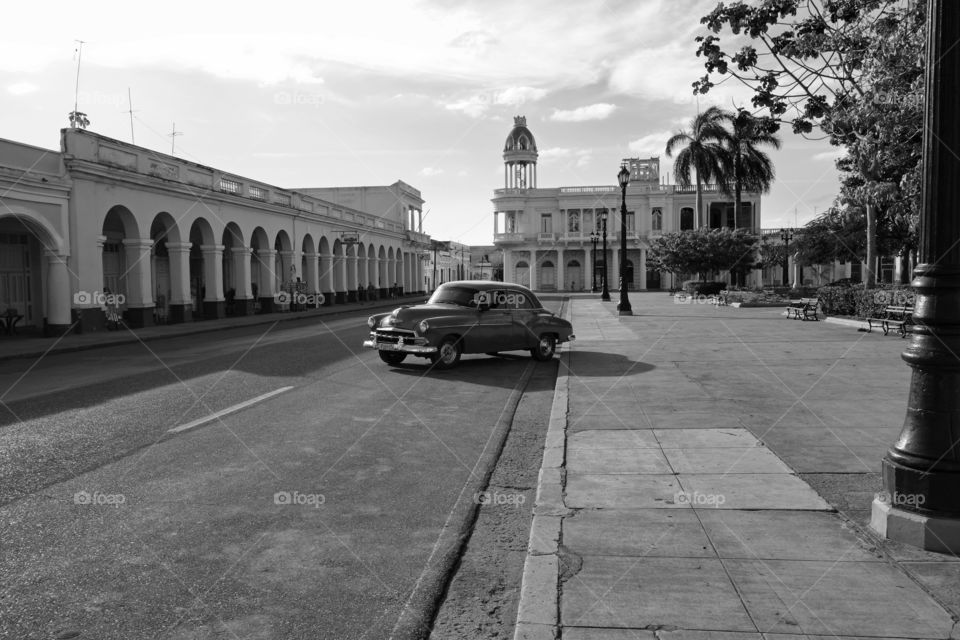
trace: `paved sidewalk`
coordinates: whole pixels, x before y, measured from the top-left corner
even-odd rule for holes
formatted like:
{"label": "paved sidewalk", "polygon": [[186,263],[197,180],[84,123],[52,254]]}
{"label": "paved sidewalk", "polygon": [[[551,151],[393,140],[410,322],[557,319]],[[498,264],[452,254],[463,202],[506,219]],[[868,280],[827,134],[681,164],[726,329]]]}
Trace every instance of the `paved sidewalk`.
{"label": "paved sidewalk", "polygon": [[517,639],[618,640],[861,638],[960,638],[960,559],[878,540],[865,527],[874,493],[879,490],[880,460],[902,426],[910,370],[899,357],[904,341],[833,324],[786,320],[777,309],[737,309],[699,305],[675,305],[666,294],[632,294],[634,317],[618,318],[614,305],[589,297],[574,297],[570,313],[577,339],[563,354],[538,488],[515,635]]}
{"label": "paved sidewalk", "polygon": [[199,320],[185,323],[158,325],[136,329],[124,329],[67,335],[62,337],[43,337],[39,330],[29,329],[19,331],[17,335],[10,336],[0,334],[0,361],[11,358],[36,358],[46,354],[76,351],[196,334],[254,325],[271,324],[275,322],[314,317],[323,317],[363,310],[372,312],[389,310],[401,304],[415,304],[423,301],[427,295],[417,295],[391,300],[379,300],[375,302],[341,304],[298,312],[282,312],[232,317],[213,320]]}

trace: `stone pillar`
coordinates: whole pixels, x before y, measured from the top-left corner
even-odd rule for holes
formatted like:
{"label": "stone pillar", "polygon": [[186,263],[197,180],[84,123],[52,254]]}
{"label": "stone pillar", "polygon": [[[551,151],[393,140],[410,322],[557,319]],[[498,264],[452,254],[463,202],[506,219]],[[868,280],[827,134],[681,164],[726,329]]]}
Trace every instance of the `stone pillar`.
{"label": "stone pillar", "polygon": [[152,295],[151,252],[154,240],[136,238],[122,240],[125,252],[127,272],[127,292],[126,296],[124,320],[130,327],[139,328],[154,325],[153,315],[154,307]]}
{"label": "stone pillar", "polygon": [[47,280],[45,289],[46,299],[46,316],[44,326],[44,335],[49,336],[60,336],[68,332],[73,324],[71,316],[71,301],[70,276],[67,264],[68,257],[46,250],[45,254],[47,261]]}
{"label": "stone pillar", "polygon": [[[308,294],[312,294],[319,303],[319,298],[316,298],[316,294],[322,293],[319,283],[319,254],[313,252],[304,254],[305,269],[304,278]],[[309,305],[312,308],[320,305],[313,303]]]}
{"label": "stone pillar", "polygon": [[557,248],[557,265],[556,269],[557,283],[557,291],[566,291],[569,283],[566,282],[565,255],[565,250],[561,248]]}
{"label": "stone pillar", "polygon": [[529,283],[530,289],[536,291],[539,284],[539,264],[537,256],[538,252],[535,248],[531,253],[532,257],[529,270],[530,277],[530,281]]}
{"label": "stone pillar", "polygon": [[274,312],[276,308],[275,301],[276,290],[275,283],[275,265],[277,252],[272,249],[258,250],[259,264],[250,267],[259,269],[260,279],[260,290],[258,291],[261,313],[269,313]]}
{"label": "stone pillar", "polygon": [[205,290],[202,302],[204,319],[217,319],[225,317],[225,301],[223,293],[223,281],[222,264],[224,245],[200,245],[204,260],[204,284]]}
{"label": "stone pillar", "polygon": [[584,250],[586,255],[584,262],[585,266],[584,271],[584,281],[583,285],[585,289],[593,291],[594,281],[594,271],[595,267],[594,262],[594,254],[592,242],[590,246]]}
{"label": "stone pillar", "polygon": [[[77,295],[72,300],[72,309],[79,333],[100,331],[106,329],[106,319],[103,310],[93,294],[100,291],[104,283],[103,264],[103,249],[107,239],[107,236],[97,236],[97,258],[94,263],[95,267],[90,273],[84,272],[78,274],[78,286]],[[88,295],[78,295],[84,293]]]}
{"label": "stone pillar", "polygon": [[325,298],[324,304],[327,306],[334,304],[335,298],[335,290],[333,276],[333,258],[332,254],[326,253],[321,253],[319,257],[319,286]]}
{"label": "stone pillar", "polygon": [[[346,255],[344,264],[346,277],[346,302],[358,302],[357,288],[360,282],[358,275],[358,258],[355,252],[353,255]],[[346,252],[346,248],[343,250]]]}
{"label": "stone pillar", "polygon": [[252,280],[251,273],[252,247],[234,247],[230,250],[234,265],[235,283],[234,314],[239,315],[252,315],[254,311],[254,302],[252,294]]}
{"label": "stone pillar", "polygon": [[644,248],[640,248],[640,256],[638,268],[639,268],[639,289],[643,290],[647,290],[647,275],[646,258],[647,250]]}
{"label": "stone pillar", "polygon": [[169,255],[171,296],[168,307],[168,323],[179,323],[192,321],[193,308],[190,293],[189,270],[190,253],[192,244],[188,242],[174,243],[167,240],[166,247]]}

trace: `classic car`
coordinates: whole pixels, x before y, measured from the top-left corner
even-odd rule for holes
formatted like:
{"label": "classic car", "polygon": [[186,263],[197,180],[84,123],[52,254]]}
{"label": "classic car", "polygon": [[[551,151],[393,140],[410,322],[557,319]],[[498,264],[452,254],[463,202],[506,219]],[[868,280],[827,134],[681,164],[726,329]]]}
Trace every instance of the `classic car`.
{"label": "classic car", "polygon": [[456,281],[440,285],[425,304],[402,306],[389,313],[376,314],[367,318],[371,334],[362,346],[377,350],[381,359],[388,364],[400,364],[409,354],[431,359],[435,368],[446,369],[456,365],[464,353],[480,353],[495,354],[503,351],[528,350],[535,359],[545,361],[554,357],[557,344],[574,339],[571,324],[546,309],[529,289],[520,285],[490,281]]}

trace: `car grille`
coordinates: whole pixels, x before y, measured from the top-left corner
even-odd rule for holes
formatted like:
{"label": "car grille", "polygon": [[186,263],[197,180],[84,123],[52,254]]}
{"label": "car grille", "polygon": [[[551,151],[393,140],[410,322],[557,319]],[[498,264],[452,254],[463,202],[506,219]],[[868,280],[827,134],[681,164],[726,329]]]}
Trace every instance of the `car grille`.
{"label": "car grille", "polygon": [[378,329],[376,332],[376,339],[378,343],[398,343],[401,338],[406,342],[412,342],[415,336],[414,331],[404,330],[388,330]]}

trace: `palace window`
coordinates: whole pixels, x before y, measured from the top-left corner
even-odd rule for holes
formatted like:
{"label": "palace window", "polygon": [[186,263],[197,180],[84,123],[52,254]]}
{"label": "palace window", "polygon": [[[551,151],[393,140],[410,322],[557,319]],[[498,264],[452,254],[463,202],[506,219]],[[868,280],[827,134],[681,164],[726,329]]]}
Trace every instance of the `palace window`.
{"label": "palace window", "polygon": [[681,208],[680,217],[680,230],[682,231],[694,229],[694,221],[693,208],[687,207]]}
{"label": "palace window", "polygon": [[541,222],[540,231],[543,233],[552,233],[552,215],[548,213],[546,214],[541,214]]}
{"label": "palace window", "polygon": [[657,207],[652,210],[651,215],[651,229],[654,231],[662,231],[662,221],[663,217],[661,208]]}
{"label": "palace window", "polygon": [[572,233],[576,233],[580,231],[580,211],[576,209],[568,211],[568,225],[567,230]]}

